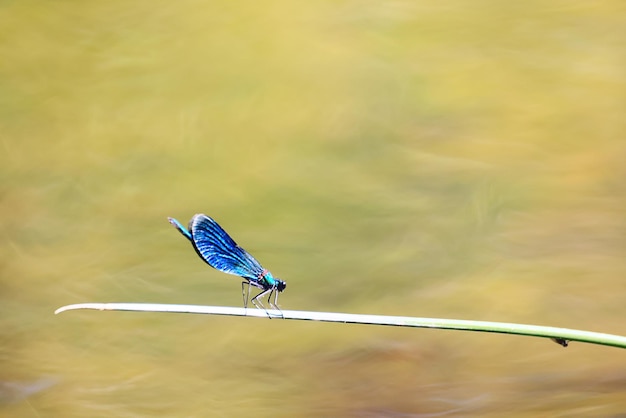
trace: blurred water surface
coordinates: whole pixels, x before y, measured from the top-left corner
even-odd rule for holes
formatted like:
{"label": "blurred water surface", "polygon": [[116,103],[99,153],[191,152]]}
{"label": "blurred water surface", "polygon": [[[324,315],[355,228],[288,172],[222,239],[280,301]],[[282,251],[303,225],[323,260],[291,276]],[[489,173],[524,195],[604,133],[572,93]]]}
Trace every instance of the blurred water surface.
{"label": "blurred water surface", "polygon": [[625,334],[626,160],[625,12],[621,2],[416,2],[412,1],[224,2],[119,0],[71,2],[26,1],[0,3],[0,209],[2,241],[0,288],[0,417],[270,416],[275,417],[620,416],[626,412],[626,361],[622,350],[579,344],[564,349],[546,340],[497,335],[184,315],[95,312],[72,312],[56,317],[51,313],[61,305],[91,301],[184,303],[240,306],[240,281],[206,267],[166,219],[170,215],[185,222],[197,211],[215,217],[239,243],[289,285],[280,300],[283,308],[521,322]]}

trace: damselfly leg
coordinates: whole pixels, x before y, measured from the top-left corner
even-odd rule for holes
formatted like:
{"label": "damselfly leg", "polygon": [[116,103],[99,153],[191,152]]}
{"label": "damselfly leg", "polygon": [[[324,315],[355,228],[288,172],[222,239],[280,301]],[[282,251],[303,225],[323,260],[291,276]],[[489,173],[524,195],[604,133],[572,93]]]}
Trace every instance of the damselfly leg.
{"label": "damselfly leg", "polygon": [[[278,293],[277,289],[273,288],[268,297],[268,304],[274,309],[280,313],[280,317],[284,319],[284,316],[281,309],[278,307],[277,303]],[[274,296],[274,300],[273,303],[271,299],[272,297],[272,293]]]}
{"label": "damselfly leg", "polygon": [[[242,296],[244,304],[244,308],[247,309],[247,304],[249,299],[249,295],[250,285],[248,281],[242,281]],[[246,291],[244,291],[244,287],[246,287]]]}
{"label": "damselfly leg", "polygon": [[257,308],[262,309],[268,314],[268,317],[272,318],[272,316],[262,303],[260,299],[266,294],[269,293],[268,299],[268,303],[270,307],[281,312],[280,317],[283,317],[282,313],[275,303],[271,303],[271,297],[275,290],[274,288],[270,288],[262,291],[253,298],[251,300],[252,302]]}

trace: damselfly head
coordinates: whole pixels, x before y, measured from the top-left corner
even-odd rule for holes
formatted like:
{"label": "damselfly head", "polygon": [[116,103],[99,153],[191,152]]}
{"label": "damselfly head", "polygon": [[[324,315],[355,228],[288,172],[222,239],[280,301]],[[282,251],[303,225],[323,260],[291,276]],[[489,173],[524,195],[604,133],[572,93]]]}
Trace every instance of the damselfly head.
{"label": "damselfly head", "polygon": [[286,287],[286,282],[283,281],[279,279],[274,279],[276,280],[276,284],[275,286],[278,292],[282,292]]}

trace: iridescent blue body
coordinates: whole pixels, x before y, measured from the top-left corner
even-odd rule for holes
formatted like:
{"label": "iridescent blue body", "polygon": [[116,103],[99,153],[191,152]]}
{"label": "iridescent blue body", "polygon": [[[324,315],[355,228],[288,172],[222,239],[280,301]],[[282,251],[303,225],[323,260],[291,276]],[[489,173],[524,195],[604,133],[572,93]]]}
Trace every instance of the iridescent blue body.
{"label": "iridescent blue body", "polygon": [[[242,283],[242,294],[246,308],[249,296],[249,286],[258,287],[262,291],[250,300],[257,308],[264,308],[259,298],[269,293],[268,302],[271,307],[278,309],[277,303],[278,293],[283,291],[286,286],[285,282],[275,277],[267,270],[263,268],[257,260],[235,242],[215,220],[203,214],[193,216],[187,229],[174,218],[168,218],[169,222],[190,241],[198,255],[210,266],[220,271],[241,277],[245,279]],[[247,285],[247,292],[243,291]]]}

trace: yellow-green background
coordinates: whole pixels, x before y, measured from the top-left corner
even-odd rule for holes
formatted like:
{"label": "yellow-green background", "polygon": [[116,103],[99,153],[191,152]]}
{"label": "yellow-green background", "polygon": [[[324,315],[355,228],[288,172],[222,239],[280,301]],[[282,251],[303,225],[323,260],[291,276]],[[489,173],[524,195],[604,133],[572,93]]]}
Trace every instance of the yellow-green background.
{"label": "yellow-green background", "polygon": [[165,219],[171,215],[184,222],[200,211],[216,218],[236,240],[289,285],[281,297],[282,308],[520,322],[626,334],[626,211],[626,10],[621,1],[446,1],[442,2],[390,1],[46,1],[0,1],[0,385],[0,417],[234,417],[615,416],[626,411],[626,351],[577,343],[565,349],[547,340],[499,335],[188,315],[79,311],[53,316],[56,307],[79,302],[153,302],[241,306],[239,280],[208,268]]}

